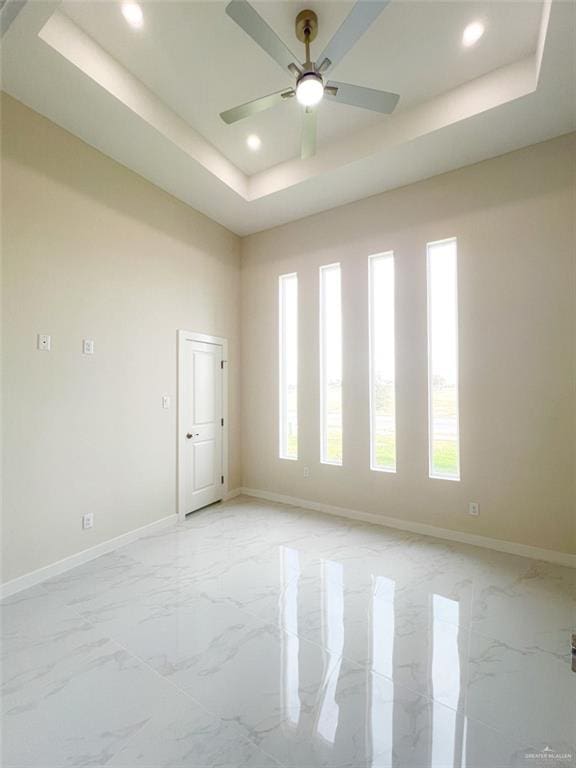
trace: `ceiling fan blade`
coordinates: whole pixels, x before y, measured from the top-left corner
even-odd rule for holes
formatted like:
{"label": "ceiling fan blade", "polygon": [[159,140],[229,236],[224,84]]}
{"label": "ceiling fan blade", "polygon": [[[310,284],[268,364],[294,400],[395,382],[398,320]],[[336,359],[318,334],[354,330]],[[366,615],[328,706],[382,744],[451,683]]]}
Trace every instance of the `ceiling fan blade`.
{"label": "ceiling fan blade", "polygon": [[286,71],[293,65],[299,70],[297,59],[265,21],[246,0],[232,0],[226,7],[226,13],[263,49]]}
{"label": "ceiling fan blade", "polygon": [[250,116],[273,107],[281,103],[285,100],[295,95],[294,89],[285,89],[283,90],[257,99],[220,113],[220,116],[225,123],[231,124]]}
{"label": "ceiling fan blade", "polygon": [[[325,95],[326,98],[342,103],[386,114],[390,114],[395,108],[400,98],[398,94],[378,90],[334,81],[330,81],[326,84]],[[336,93],[330,91],[330,89],[336,89]]]}
{"label": "ceiling fan blade", "polygon": [[353,7],[349,14],[334,35],[318,59],[317,63],[321,72],[325,73],[339,62],[368,29],[391,0],[358,0]]}
{"label": "ceiling fan blade", "polygon": [[315,108],[307,107],[303,114],[301,145],[301,159],[307,159],[314,156],[316,152],[317,118],[317,111]]}

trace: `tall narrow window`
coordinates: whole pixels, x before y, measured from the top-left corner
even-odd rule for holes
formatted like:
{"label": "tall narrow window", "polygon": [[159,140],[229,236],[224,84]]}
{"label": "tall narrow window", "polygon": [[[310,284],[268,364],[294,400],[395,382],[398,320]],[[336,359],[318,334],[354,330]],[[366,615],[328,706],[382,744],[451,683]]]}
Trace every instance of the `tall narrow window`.
{"label": "tall narrow window", "polygon": [[394,269],[394,257],[392,252],[374,255],[369,258],[369,274],[370,296],[369,310],[370,316],[370,383],[371,393],[370,400],[371,422],[371,468],[374,470],[396,472],[395,383]]}
{"label": "tall narrow window", "polygon": [[457,241],[453,238],[427,244],[428,300],[428,357],[429,421],[429,477],[460,480],[458,381],[458,317],[457,294]]}
{"label": "tall narrow window", "polygon": [[321,397],[321,459],[322,463],[342,464],[342,329],[341,306],[341,276],[340,263],[320,267],[320,375]]}
{"label": "tall narrow window", "polygon": [[298,456],[297,384],[298,380],[298,279],[296,273],[279,276],[279,437],[280,441],[279,450],[280,458],[296,460]]}

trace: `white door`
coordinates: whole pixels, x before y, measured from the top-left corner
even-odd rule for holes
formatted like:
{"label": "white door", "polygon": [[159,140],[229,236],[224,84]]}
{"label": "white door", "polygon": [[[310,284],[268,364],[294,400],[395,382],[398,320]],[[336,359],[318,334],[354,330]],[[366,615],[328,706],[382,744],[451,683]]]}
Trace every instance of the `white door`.
{"label": "white door", "polygon": [[181,475],[181,511],[184,515],[223,498],[224,479],[223,474],[223,348],[221,344],[185,339],[182,354],[182,379],[180,433],[179,439],[181,454],[180,469]]}

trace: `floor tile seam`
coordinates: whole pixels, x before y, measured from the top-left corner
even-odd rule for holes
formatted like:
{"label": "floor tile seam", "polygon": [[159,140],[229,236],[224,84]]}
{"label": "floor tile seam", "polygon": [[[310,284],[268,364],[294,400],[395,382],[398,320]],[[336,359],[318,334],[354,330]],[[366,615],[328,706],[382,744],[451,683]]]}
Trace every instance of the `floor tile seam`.
{"label": "floor tile seam", "polygon": [[[452,552],[465,554],[469,548],[478,549],[484,549],[478,545],[466,542],[450,541],[440,539],[441,544],[447,548],[448,553]],[[371,530],[384,528],[393,532],[397,530],[391,526],[365,521],[345,517],[344,519],[353,527],[361,526],[366,527]],[[341,516],[307,508],[294,506],[285,502],[271,502],[269,503],[295,509],[305,514],[311,512],[328,518],[333,517],[340,518]],[[428,534],[406,531],[405,533],[409,534],[409,539],[418,542],[423,542],[436,541],[439,537],[432,534]],[[509,553],[500,553],[512,558],[520,558],[535,563],[543,563],[548,564],[548,561],[540,560],[537,558]],[[491,551],[498,552],[496,549]]]}
{"label": "floor tile seam", "polygon": [[[151,564],[134,554],[129,556],[133,562],[151,569],[168,568],[173,566],[178,561],[175,559],[169,563],[159,564]],[[231,556],[226,558],[226,564],[237,564],[248,563],[255,558],[248,555]],[[189,575],[192,577],[197,574],[194,572]]]}
{"label": "floor tile seam", "polygon": [[[480,719],[474,717],[470,719],[482,725],[492,731],[500,734],[514,740],[519,737],[508,731],[502,731],[487,723]],[[457,711],[445,703],[403,684],[403,687],[430,701],[436,702],[442,706]],[[295,636],[321,648],[327,653],[331,653],[326,647],[319,643],[289,630],[283,629],[288,634]],[[468,647],[471,647],[471,643],[473,628],[473,621],[471,617],[464,625],[468,632]],[[351,659],[344,655],[342,655],[348,662],[362,669],[366,669],[366,667]],[[252,613],[244,607],[240,610],[263,622],[262,618]],[[374,670],[374,673],[389,680],[395,685],[398,684],[386,676]],[[455,626],[452,622],[446,621],[442,619],[437,620]],[[487,636],[486,639],[498,641],[500,639]],[[460,551],[456,546],[453,551]],[[468,691],[468,687],[466,687],[466,694]],[[428,537],[422,537],[424,540]],[[483,636],[483,633],[477,633]]]}
{"label": "floor tile seam", "polygon": [[444,707],[453,711],[457,711],[457,708],[452,707],[441,701],[433,698],[416,689],[404,683],[400,684],[392,678],[369,667],[351,658],[345,654],[336,652],[331,650],[325,645],[305,636],[287,629],[278,627],[270,622],[267,622],[260,617],[251,613],[245,609],[239,609],[244,613],[248,614],[251,618],[256,619],[264,625],[271,627],[279,634],[284,633],[293,637],[307,644],[318,648],[331,657],[337,657],[338,660],[344,660],[360,671],[373,673],[384,679],[388,682],[422,698],[428,701],[437,703]]}
{"label": "floor tile seam", "polygon": [[[518,743],[519,748],[523,748],[520,742],[522,738],[520,734],[511,733],[507,731],[499,729],[479,718],[471,718],[486,727],[490,730],[508,738],[511,738]],[[465,712],[468,712],[468,702],[470,691],[470,677],[467,678],[467,683],[464,688],[463,697],[464,701],[463,706]],[[473,621],[470,621],[468,625],[468,648],[471,649],[472,647],[473,636],[475,631],[473,627]],[[467,661],[467,669],[470,670],[471,662],[470,657]]]}
{"label": "floor tile seam", "polygon": [[[226,721],[218,714],[208,708],[187,690],[159,672],[144,659],[113,637],[106,637],[106,639],[128,654],[129,657],[154,674],[168,689],[172,689],[182,694],[193,703],[201,710],[221,723],[227,725]],[[250,744],[258,749],[266,756],[278,762],[280,768],[286,768],[277,759],[267,753],[246,734],[240,732],[240,736],[250,742]],[[143,731],[141,731],[132,735],[120,749],[123,749]],[[95,631],[99,631],[98,626],[93,624],[89,619],[83,619],[90,624]],[[110,761],[119,754],[119,750],[111,756]],[[80,618],[84,618],[81,614],[77,614]],[[144,728],[148,728],[148,722]]]}
{"label": "floor tile seam", "polygon": [[[163,675],[144,659],[124,645],[116,640],[112,639],[113,643],[123,650],[133,659],[149,671],[169,689],[177,692],[183,695],[203,712],[216,720],[223,725],[227,725],[227,722],[216,712],[208,708],[185,688]],[[245,734],[239,732],[238,735],[255,747],[268,757],[273,757],[266,753]],[[131,736],[122,748],[128,746],[131,741],[136,739],[142,732],[142,731]],[[145,727],[146,729],[150,724],[150,720]],[[115,753],[114,757],[119,753]]]}
{"label": "floor tile seam", "polygon": [[[43,584],[38,585],[45,594],[50,595],[55,595],[57,599],[66,610],[75,614],[83,621],[88,622],[99,634],[104,636],[100,629],[84,616],[76,611],[74,607],[64,601],[57,593],[51,592],[45,588]],[[146,662],[126,648],[113,637],[107,637],[113,642],[127,652],[129,655],[154,671]],[[286,632],[321,648],[328,653],[331,653],[325,646],[306,637],[293,633],[288,630],[281,630]],[[442,706],[453,709],[444,703],[433,698],[428,697],[420,691],[416,691],[409,686],[401,685],[408,690],[413,690],[414,693],[430,701],[435,701]],[[178,686],[174,685],[175,688],[186,695],[204,710],[213,716],[220,717],[202,706],[193,696],[183,689]],[[476,718],[471,718],[494,731],[510,737],[511,733],[501,731]],[[240,608],[243,612],[258,620],[260,623],[265,624],[269,623],[244,608]],[[362,669],[367,668],[344,655],[343,656],[348,662]],[[374,670],[375,674],[382,676],[389,680],[391,679]],[[470,623],[469,630],[469,636],[471,637],[472,631],[472,627]],[[498,643],[498,638],[492,638],[486,635],[486,639],[495,639]],[[160,675],[162,679],[168,682],[166,678]],[[483,636],[483,633],[477,633]]]}
{"label": "floor tile seam", "polygon": [[[103,639],[109,643],[127,653],[129,659],[138,662],[139,665],[147,667],[157,675],[159,674],[135,654],[131,652],[124,646],[113,638],[103,634],[92,622],[84,617],[72,608],[66,605],[62,606],[79,619],[90,625],[93,630]],[[131,735],[126,742],[114,750],[105,764],[109,764],[111,760],[115,758],[129,743],[149,727],[150,719],[146,724],[143,729]],[[170,681],[160,676],[164,684],[170,687]],[[187,694],[187,698],[192,698]]]}
{"label": "floor tile seam", "polygon": [[[479,630],[474,627],[472,622],[470,628],[472,634],[490,642],[499,644],[506,649],[520,654],[524,656],[543,655],[551,658],[557,661],[565,661],[570,658],[570,640],[571,630],[566,630],[566,649],[565,653],[561,653],[538,647],[536,643],[522,646],[517,641],[510,641]],[[551,630],[550,634],[554,634],[561,630]]]}
{"label": "floor tile seam", "polygon": [[[345,654],[332,651],[323,644],[304,636],[286,629],[281,629],[244,609],[240,609],[245,613],[265,624],[271,626],[279,632],[283,632],[299,640],[316,647],[329,655],[345,661],[353,666],[359,671],[370,672],[385,680],[393,685],[424,699],[429,703],[437,704],[446,709],[457,713],[462,707],[454,707],[405,683],[399,683],[392,678],[353,659]],[[476,723],[495,733],[515,741],[517,746],[521,748],[520,737],[512,732],[501,730],[479,718],[466,715],[469,722]],[[464,688],[467,694],[468,687]],[[466,714],[466,705],[463,710]]]}
{"label": "floor tile seam", "polygon": [[8,608],[20,602],[25,598],[26,592],[39,590],[45,594],[48,594],[43,584],[49,580],[48,578],[30,587],[3,598],[0,601],[0,610]]}

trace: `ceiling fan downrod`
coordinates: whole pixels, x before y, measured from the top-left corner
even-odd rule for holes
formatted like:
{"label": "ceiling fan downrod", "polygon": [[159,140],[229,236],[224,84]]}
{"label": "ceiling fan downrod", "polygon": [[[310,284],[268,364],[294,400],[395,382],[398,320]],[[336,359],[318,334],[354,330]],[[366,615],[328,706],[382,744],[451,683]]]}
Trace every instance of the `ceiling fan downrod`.
{"label": "ceiling fan downrod", "polygon": [[316,13],[310,10],[302,10],[297,16],[295,22],[295,30],[298,40],[305,45],[306,57],[305,66],[307,71],[313,67],[310,57],[310,44],[316,38],[318,30],[318,19]]}

